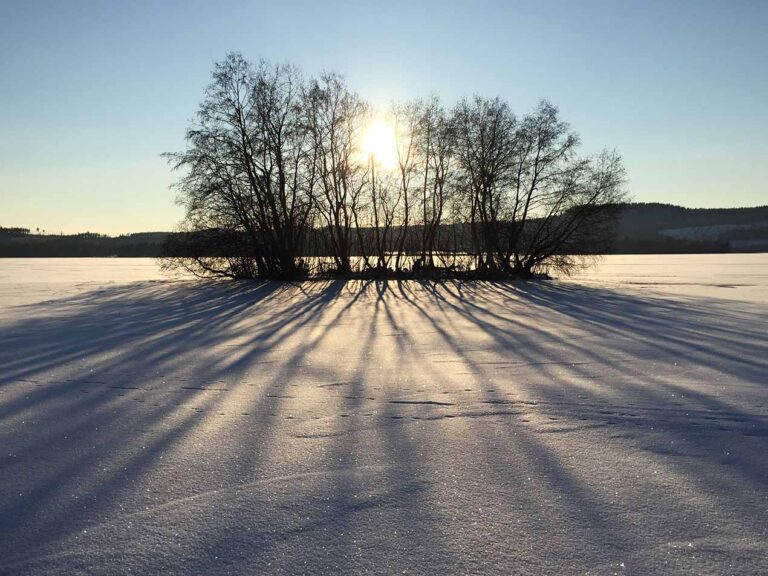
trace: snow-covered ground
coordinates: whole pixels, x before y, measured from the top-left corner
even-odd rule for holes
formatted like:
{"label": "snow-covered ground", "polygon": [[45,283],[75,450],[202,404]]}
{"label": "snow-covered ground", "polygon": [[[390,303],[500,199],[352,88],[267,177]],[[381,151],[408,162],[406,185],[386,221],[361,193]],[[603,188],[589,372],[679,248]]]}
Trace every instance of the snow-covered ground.
{"label": "snow-covered ground", "polygon": [[626,256],[606,258],[599,267],[568,281],[517,284],[381,282],[363,283],[322,282],[301,284],[164,281],[151,260],[0,260],[0,574],[615,574],[766,574],[768,564],[768,254],[698,256]]}

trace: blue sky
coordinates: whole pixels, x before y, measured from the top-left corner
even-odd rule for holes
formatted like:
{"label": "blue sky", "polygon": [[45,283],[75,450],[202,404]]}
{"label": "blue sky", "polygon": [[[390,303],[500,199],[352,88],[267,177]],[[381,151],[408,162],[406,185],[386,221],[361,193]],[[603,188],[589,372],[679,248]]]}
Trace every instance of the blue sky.
{"label": "blue sky", "polygon": [[629,176],[628,188],[636,201],[662,201],[696,207],[750,206],[768,202],[768,0],[686,1],[410,2],[80,1],[0,0],[0,224],[69,232],[88,230],[109,233],[171,229],[183,215],[168,187],[176,179],[159,154],[184,148],[184,131],[201,98],[214,62],[234,49],[249,57],[294,62],[311,75],[330,68],[345,74],[351,87],[376,104],[437,93],[447,104],[472,93],[506,98],[519,114],[528,111],[541,97],[551,100],[582,137],[585,153],[613,147],[623,155]]}

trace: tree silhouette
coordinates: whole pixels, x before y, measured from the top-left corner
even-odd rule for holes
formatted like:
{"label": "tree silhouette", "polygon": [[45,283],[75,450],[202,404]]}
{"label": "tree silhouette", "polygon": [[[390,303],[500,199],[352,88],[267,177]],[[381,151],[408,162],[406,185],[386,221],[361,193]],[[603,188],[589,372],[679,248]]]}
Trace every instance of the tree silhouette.
{"label": "tree silhouette", "polygon": [[166,266],[183,268],[201,276],[293,278],[330,273],[344,275],[431,275],[477,277],[526,277],[554,269],[568,272],[588,255],[606,250],[612,237],[617,203],[624,201],[622,162],[616,153],[605,152],[589,158],[578,155],[579,139],[546,100],[531,113],[519,119],[504,100],[478,97],[463,100],[447,111],[436,98],[391,106],[386,115],[396,136],[396,163],[390,170],[362,152],[361,139],[373,117],[371,107],[349,89],[342,77],[332,72],[307,81],[294,66],[248,61],[235,52],[217,64],[193,125],[187,130],[185,151],[166,155],[175,168],[185,171],[176,186],[187,215],[168,247]]}

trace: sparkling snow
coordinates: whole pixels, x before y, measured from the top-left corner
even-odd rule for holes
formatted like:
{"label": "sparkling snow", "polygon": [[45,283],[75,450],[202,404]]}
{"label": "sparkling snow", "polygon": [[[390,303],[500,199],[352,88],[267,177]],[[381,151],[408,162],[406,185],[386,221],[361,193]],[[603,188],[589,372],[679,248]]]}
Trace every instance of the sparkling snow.
{"label": "sparkling snow", "polygon": [[0,574],[401,574],[766,574],[768,564],[768,254],[688,256],[615,256],[570,280],[516,284],[383,282],[245,283],[167,280],[149,259],[0,260]]}

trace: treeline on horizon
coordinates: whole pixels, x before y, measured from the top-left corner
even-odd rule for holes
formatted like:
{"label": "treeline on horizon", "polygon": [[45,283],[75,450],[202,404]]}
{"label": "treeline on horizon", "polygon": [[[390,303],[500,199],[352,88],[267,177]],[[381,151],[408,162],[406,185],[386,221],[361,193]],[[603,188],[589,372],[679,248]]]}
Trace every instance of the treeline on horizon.
{"label": "treeline on horizon", "polygon": [[87,232],[74,234],[59,234],[35,233],[26,228],[8,228],[0,227],[0,257],[161,257],[164,253],[164,247],[170,234],[166,232],[138,233],[113,237],[108,235]]}
{"label": "treeline on horizon", "polygon": [[[730,241],[736,239],[756,239],[766,241],[763,246],[745,251],[765,251],[768,247],[768,207],[710,209],[706,208],[686,208],[670,204],[650,203],[632,203],[619,206],[616,237],[607,249],[606,254],[675,253],[723,253],[746,250],[733,247]],[[179,233],[161,232],[148,232],[114,236],[91,233],[69,234],[40,234],[25,228],[0,228],[0,257],[161,257],[167,254],[168,238]],[[714,240],[684,240],[663,236],[658,232],[669,229],[725,225],[750,225],[748,229],[731,231]]]}

